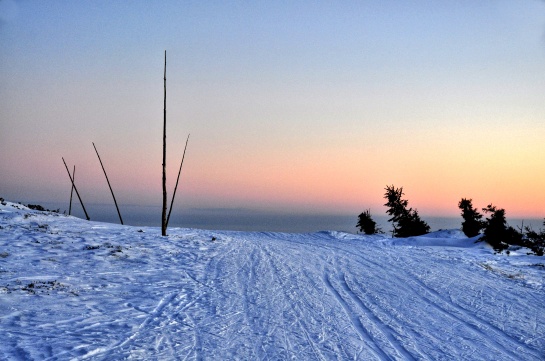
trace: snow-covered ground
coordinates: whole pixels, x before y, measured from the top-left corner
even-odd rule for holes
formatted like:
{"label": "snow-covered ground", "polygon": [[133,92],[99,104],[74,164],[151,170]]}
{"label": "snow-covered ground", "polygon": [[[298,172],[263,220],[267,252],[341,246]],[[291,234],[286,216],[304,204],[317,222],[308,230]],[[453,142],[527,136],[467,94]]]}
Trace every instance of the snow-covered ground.
{"label": "snow-covered ground", "polygon": [[112,360],[126,359],[159,360],[285,360],[543,360],[545,356],[545,259],[524,254],[494,255],[492,250],[454,230],[435,232],[426,236],[406,239],[393,239],[386,236],[364,236],[330,231],[307,234],[210,231],[191,229],[169,229],[169,237],[161,237],[159,228],[133,227],[87,221],[54,213],[32,211],[22,206],[7,202],[0,209],[0,359],[57,360],[73,359]]}

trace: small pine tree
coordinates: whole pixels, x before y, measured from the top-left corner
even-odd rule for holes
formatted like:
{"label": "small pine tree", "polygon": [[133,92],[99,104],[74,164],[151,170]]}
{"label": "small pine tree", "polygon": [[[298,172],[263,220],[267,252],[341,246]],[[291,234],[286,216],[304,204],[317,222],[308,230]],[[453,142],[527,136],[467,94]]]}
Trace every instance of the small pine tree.
{"label": "small pine tree", "polygon": [[487,207],[482,209],[485,213],[490,214],[490,217],[485,221],[484,234],[481,240],[485,241],[493,247],[496,251],[500,252],[506,249],[511,245],[524,245],[522,234],[512,227],[507,225],[504,209],[499,209],[491,204],[490,203]]}
{"label": "small pine tree", "polygon": [[397,232],[396,237],[408,237],[421,235],[429,233],[430,229],[429,225],[425,221],[421,220],[417,210],[415,208],[414,210],[410,209],[406,217],[401,218],[399,222],[399,226]]}
{"label": "small pine tree", "polygon": [[[525,246],[531,249],[536,255],[541,256],[545,255],[545,231],[541,229],[540,233],[534,232],[529,226],[525,227],[526,235]],[[543,224],[545,227],[545,219]]]}
{"label": "small pine tree", "polygon": [[479,235],[480,231],[484,227],[484,223],[482,220],[482,215],[473,207],[472,203],[472,199],[468,199],[462,198],[458,205],[458,206],[462,211],[462,216],[464,220],[462,224],[462,229],[465,235],[470,238]]}
{"label": "small pine tree", "polygon": [[377,227],[376,226],[376,222],[372,219],[370,211],[370,209],[368,209],[360,214],[358,217],[358,222],[356,226],[360,229],[360,232],[364,232],[365,234],[370,235],[378,233],[381,233],[381,229]]}
{"label": "small pine tree", "polygon": [[388,200],[385,205],[389,209],[385,212],[392,217],[388,221],[393,223],[393,237],[406,237],[422,235],[430,232],[430,227],[425,221],[421,220],[416,209],[407,208],[408,204],[407,200],[402,199],[403,194],[403,188],[396,188],[392,185],[385,188],[386,192],[384,198]]}

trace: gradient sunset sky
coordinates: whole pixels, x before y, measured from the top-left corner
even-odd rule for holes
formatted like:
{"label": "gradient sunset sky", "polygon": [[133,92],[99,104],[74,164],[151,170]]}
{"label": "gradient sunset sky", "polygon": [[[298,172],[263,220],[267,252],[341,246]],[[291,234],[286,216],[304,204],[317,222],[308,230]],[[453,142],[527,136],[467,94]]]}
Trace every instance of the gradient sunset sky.
{"label": "gradient sunset sky", "polygon": [[35,1],[0,0],[0,196],[8,200],[40,203],[69,201],[70,184],[61,157],[76,168],[76,184],[85,202],[111,203],[111,197],[91,142],[97,146],[120,205],[161,205],[161,187],[164,51],[167,50],[167,174],[170,199],[187,135],[191,133],[176,203],[181,208],[244,208],[290,212],[355,213],[368,208],[383,215],[385,185],[403,186],[410,205],[424,215],[458,215],[457,203],[462,197],[471,198],[479,209],[491,203],[507,210],[509,216],[545,217],[545,0],[359,1]]}

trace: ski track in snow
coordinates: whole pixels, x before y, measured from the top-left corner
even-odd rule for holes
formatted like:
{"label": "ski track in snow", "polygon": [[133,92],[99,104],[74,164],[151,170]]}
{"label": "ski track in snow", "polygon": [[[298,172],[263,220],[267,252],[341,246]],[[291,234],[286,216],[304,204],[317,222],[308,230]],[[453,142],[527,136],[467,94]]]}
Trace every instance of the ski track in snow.
{"label": "ski track in snow", "polygon": [[510,257],[495,255],[484,247],[436,247],[432,238],[414,240],[401,244],[386,237],[368,237],[336,232],[301,234],[170,229],[168,237],[161,237],[157,228],[121,226],[32,211],[9,203],[0,208],[0,332],[4,335],[0,350],[0,359],[45,360],[451,360],[543,360],[545,355],[544,262],[540,257]]}

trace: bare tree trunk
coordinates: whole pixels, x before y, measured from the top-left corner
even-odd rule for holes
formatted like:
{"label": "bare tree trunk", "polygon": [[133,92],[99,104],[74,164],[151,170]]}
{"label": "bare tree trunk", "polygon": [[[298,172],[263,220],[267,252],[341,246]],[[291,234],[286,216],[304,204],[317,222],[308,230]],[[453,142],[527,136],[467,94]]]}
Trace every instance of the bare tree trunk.
{"label": "bare tree trunk", "polygon": [[176,183],[173,194],[167,219],[167,227],[168,225],[172,209],[175,196],[177,189],[180,176],[186,151],[189,138],[190,134],[189,134],[186,140],[186,144],[185,145],[182,159]]}
{"label": "bare tree trunk", "polygon": [[[74,187],[74,186],[72,183],[71,190],[70,200],[69,207],[69,215],[71,215],[72,202]],[[74,167],[72,175],[73,180],[75,180],[75,164]]]}
{"label": "bare tree trunk", "polygon": [[76,186],[75,185],[74,181],[69,171],[65,161],[63,157],[62,159],[64,164],[73,186],[77,196],[81,204],[87,220],[91,220],[90,219],[87,213],[80,196]]}
{"label": "bare tree trunk", "polygon": [[162,186],[163,196],[162,217],[162,236],[166,236],[167,223],[166,214],[167,203],[166,180],[166,49],[165,51],[164,74],[164,116],[163,139],[163,161],[162,168],[163,166],[162,175]]}
{"label": "bare tree trunk", "polygon": [[114,193],[111,186],[104,167],[98,152],[94,143],[94,142],[92,143],[98,158],[104,173],[110,190],[116,207],[120,221],[120,222],[123,226],[123,221],[119,210],[118,205],[116,201]]}

